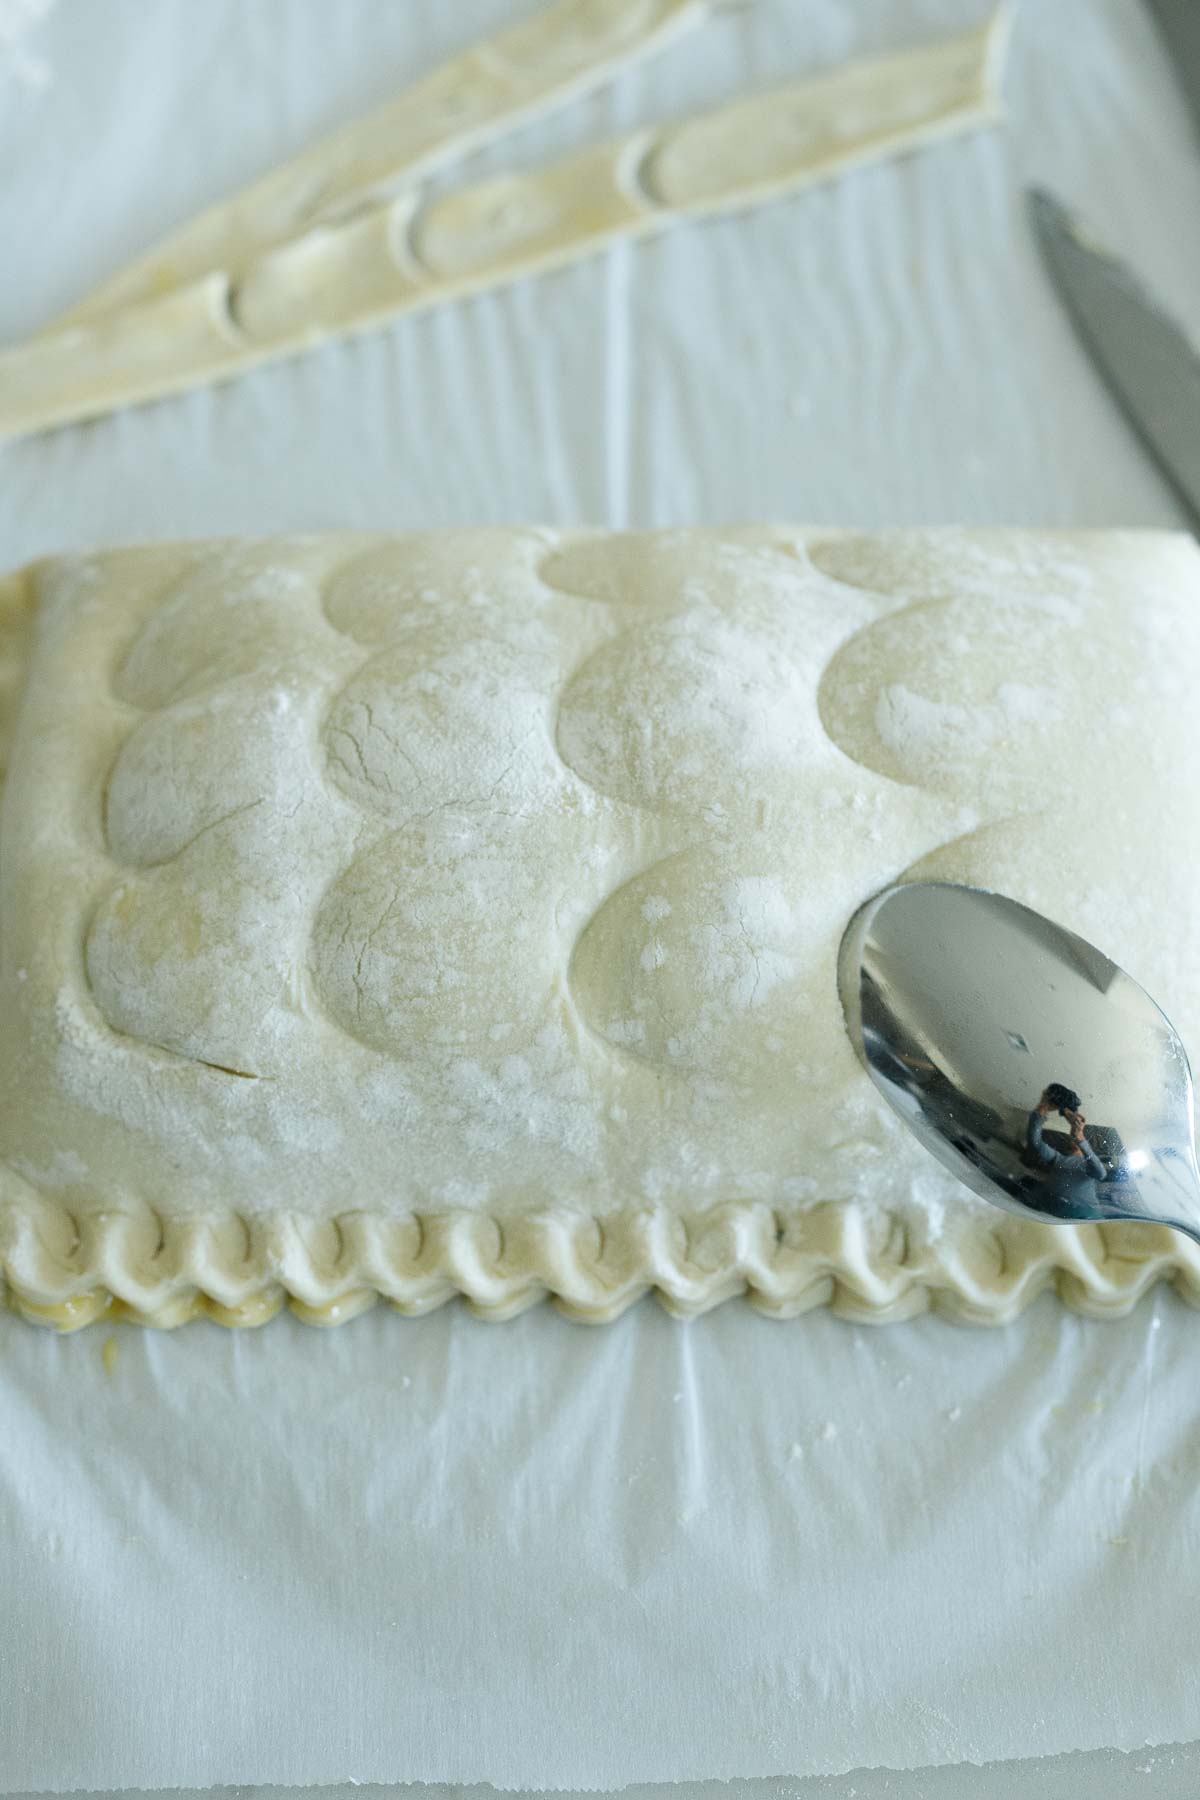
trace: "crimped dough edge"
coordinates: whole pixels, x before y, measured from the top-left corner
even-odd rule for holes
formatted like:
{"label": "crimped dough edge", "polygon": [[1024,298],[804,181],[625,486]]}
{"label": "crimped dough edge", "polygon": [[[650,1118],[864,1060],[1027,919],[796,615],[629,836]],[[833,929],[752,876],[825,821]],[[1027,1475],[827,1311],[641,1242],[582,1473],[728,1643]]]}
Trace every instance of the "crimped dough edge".
{"label": "crimped dough edge", "polygon": [[[999,1325],[1013,1320],[1042,1292],[1053,1291],[1072,1310],[1091,1317],[1122,1317],[1161,1281],[1170,1281],[1186,1301],[1200,1307],[1200,1245],[1165,1228],[1129,1223],[1077,1226],[1045,1224],[966,1201],[936,1238],[919,1219],[881,1213],[865,1201],[841,1198],[797,1212],[739,1198],[695,1213],[643,1204],[596,1216],[569,1202],[519,1216],[447,1211],[399,1217],[349,1211],[328,1222],[283,1213],[253,1219],[234,1210],[172,1219],[129,1197],[98,1213],[39,1193],[0,1163],[0,1300],[28,1319],[63,1331],[119,1319],[168,1329],[203,1316],[230,1327],[261,1325],[286,1306],[308,1324],[338,1325],[380,1301],[416,1316],[459,1296],[480,1316],[502,1321],[547,1298],[572,1319],[607,1323],[651,1291],[670,1313],[690,1317],[739,1296],[770,1317],[793,1317],[821,1306],[857,1323],[894,1323],[930,1311],[960,1324]],[[0,580],[0,761],[17,695],[33,597],[29,570]]]}
{"label": "crimped dough edge", "polygon": [[350,1212],[327,1224],[284,1214],[253,1221],[235,1213],[169,1220],[146,1207],[76,1215],[57,1203],[35,1196],[0,1202],[0,1295],[25,1319],[64,1331],[119,1319],[167,1329],[204,1316],[231,1328],[263,1325],[285,1306],[310,1325],[340,1325],[382,1300],[406,1315],[421,1315],[460,1295],[481,1318],[504,1320],[547,1298],[573,1320],[611,1322],[649,1292],[675,1316],[692,1317],[740,1295],[768,1317],[790,1318],[822,1306],[855,1323],[894,1324],[928,1311],[963,1325],[1005,1325],[1048,1289],[1075,1312],[1097,1318],[1122,1317],[1160,1281],[1170,1281],[1186,1301],[1200,1308],[1200,1246],[1162,1227],[1120,1223],[1078,1227],[1044,1224],[998,1212],[984,1227],[976,1209],[935,1240],[922,1240],[917,1225],[845,1200],[789,1216],[757,1202],[735,1201],[688,1216],[665,1208],[632,1208],[599,1218],[566,1208],[515,1216],[439,1212],[396,1220]]}

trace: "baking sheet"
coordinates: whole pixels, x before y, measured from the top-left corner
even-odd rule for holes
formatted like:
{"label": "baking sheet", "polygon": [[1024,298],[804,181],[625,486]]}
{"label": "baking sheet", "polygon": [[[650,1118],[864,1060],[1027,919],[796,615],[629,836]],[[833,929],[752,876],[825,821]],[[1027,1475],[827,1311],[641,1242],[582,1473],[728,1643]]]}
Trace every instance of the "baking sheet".
{"label": "baking sheet", "polygon": [[[283,1319],[261,1334],[114,1332],[61,1341],[0,1319],[0,1791],[407,1780],[567,1788],[898,1769],[1200,1738],[1193,1560],[1200,1521],[1194,1315],[1164,1294],[1122,1324],[1088,1325],[1046,1301],[1004,1332],[962,1332],[931,1319],[879,1332],[819,1316],[782,1326],[735,1307],[685,1327],[650,1306],[600,1331],[543,1312],[497,1328],[455,1309],[415,1323],[378,1311],[331,1335]],[[537,519],[622,525],[774,517],[859,525],[926,520],[1174,524],[1173,504],[1096,384],[1041,278],[1019,214],[1018,177],[1050,179],[1130,252],[1182,316],[1200,328],[1200,158],[1152,28],[1135,0],[1062,0],[1024,8],[1009,87],[1013,124],[746,217],[693,228],[206,392],[0,450],[0,564],[62,547],[170,534]],[[63,0],[29,42],[52,79],[0,86],[0,338],[32,330],[163,228],[517,11],[516,0],[343,0],[335,9],[304,0]],[[500,167],[781,76],[974,23],[984,9],[959,0],[756,0],[571,112],[469,162]]]}
{"label": "baking sheet", "polygon": [[327,1335],[286,1320],[259,1334],[115,1332],[115,1366],[105,1371],[103,1331],[66,1340],[0,1325],[6,1420],[3,1456],[4,1659],[0,1768],[13,1789],[411,1780],[570,1788],[973,1761],[1200,1736],[1194,1562],[1200,1547],[1200,1434],[1195,1430],[1195,1315],[1163,1296],[1107,1329],[1041,1302],[1022,1327],[972,1334],[932,1319],[888,1331],[817,1316],[786,1326],[732,1306],[689,1326],[650,1305],[610,1328],[582,1328],[546,1311],[498,1328],[450,1308],[415,1325],[379,1311]]}

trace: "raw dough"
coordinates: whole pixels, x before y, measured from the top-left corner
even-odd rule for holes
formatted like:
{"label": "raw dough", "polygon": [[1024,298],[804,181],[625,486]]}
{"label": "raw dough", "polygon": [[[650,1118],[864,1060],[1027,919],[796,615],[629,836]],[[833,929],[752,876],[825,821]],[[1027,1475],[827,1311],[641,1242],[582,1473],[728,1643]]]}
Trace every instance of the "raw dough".
{"label": "raw dough", "polygon": [[[68,325],[0,354],[0,437],[90,416],[227,377],[331,337],[524,276],[533,276],[604,248],[614,240],[661,231],[679,218],[739,210],[992,121],[998,116],[1000,79],[1009,14],[1002,9],[983,30],[879,60],[860,62],[693,117],[590,147],[548,168],[503,176],[433,197],[417,185],[405,185],[394,199],[372,204],[384,167],[399,156],[395,135],[404,112],[389,111],[384,124],[369,121],[212,212],[77,311]],[[487,89],[475,94],[476,62],[453,65],[449,120],[477,117],[480,131],[516,110],[540,106],[611,69],[694,19],[705,9],[686,0],[571,0],[521,29],[530,33],[526,61],[485,58]],[[435,98],[419,106],[413,125],[412,167],[426,173],[439,119],[458,149],[472,135],[446,119],[447,98],[432,77]]]}
{"label": "raw dough", "polygon": [[387,195],[413,186],[476,147],[611,80],[624,66],[668,46],[686,31],[708,19],[721,0],[555,0],[506,31],[465,48],[386,105],[350,123],[186,225],[88,297],[61,320],[61,325],[80,325],[186,285],[217,269],[236,284],[249,264],[275,245],[346,217]]}
{"label": "raw dough", "polygon": [[1197,1249],[1163,1231],[1035,1226],[976,1203],[910,1141],[860,1072],[842,1028],[833,969],[842,927],[863,898],[909,871],[999,887],[1077,928],[1130,968],[1200,1045],[1200,920],[1192,893],[1199,851],[1200,550],[1185,536],[952,532],[861,537],[780,529],[614,536],[529,530],[148,548],[45,563],[3,587],[13,670],[34,621],[0,833],[0,1263],[25,1309],[85,1318],[115,1295],[137,1315],[170,1322],[201,1305],[229,1318],[260,1317],[288,1293],[311,1316],[349,1311],[380,1292],[416,1310],[459,1288],[498,1313],[552,1291],[578,1313],[606,1317],[653,1284],[684,1310],[750,1287],[760,1305],[783,1313],[831,1299],[845,1310],[892,1317],[933,1301],[966,1317],[1005,1317],[1055,1277],[1078,1304],[1118,1310],[1166,1269],[1200,1284]]}

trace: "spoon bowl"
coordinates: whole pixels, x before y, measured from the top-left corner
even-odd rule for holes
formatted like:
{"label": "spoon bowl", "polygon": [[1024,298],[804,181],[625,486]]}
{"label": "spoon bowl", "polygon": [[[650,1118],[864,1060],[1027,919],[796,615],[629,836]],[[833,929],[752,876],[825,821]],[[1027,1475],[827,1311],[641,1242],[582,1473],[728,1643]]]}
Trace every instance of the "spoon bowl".
{"label": "spoon bowl", "polygon": [[951,884],[914,882],[887,889],[861,908],[845,931],[839,958],[839,984],[850,1037],[874,1084],[927,1150],[976,1193],[1009,1211],[1056,1221],[1137,1220],[1171,1226],[1200,1240],[1200,1180],[1196,1164],[1192,1078],[1185,1049],[1165,1014],[1136,982],[1094,946],[1031,909],[996,893]]}

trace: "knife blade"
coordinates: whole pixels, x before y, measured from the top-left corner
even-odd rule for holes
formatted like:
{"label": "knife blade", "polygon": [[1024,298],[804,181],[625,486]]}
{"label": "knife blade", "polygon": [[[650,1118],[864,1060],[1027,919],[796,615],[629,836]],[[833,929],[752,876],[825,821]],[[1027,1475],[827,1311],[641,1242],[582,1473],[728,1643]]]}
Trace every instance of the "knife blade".
{"label": "knife blade", "polygon": [[1185,507],[1194,530],[1200,533],[1200,356],[1180,326],[1162,308],[1126,265],[1093,238],[1084,225],[1048,192],[1032,189],[1027,196],[1030,214],[1043,259],[1084,344],[1122,410]]}
{"label": "knife blade", "polygon": [[1200,4],[1195,0],[1148,0],[1148,4],[1166,44],[1177,66],[1176,71],[1193,112],[1198,131],[1200,128]]}

